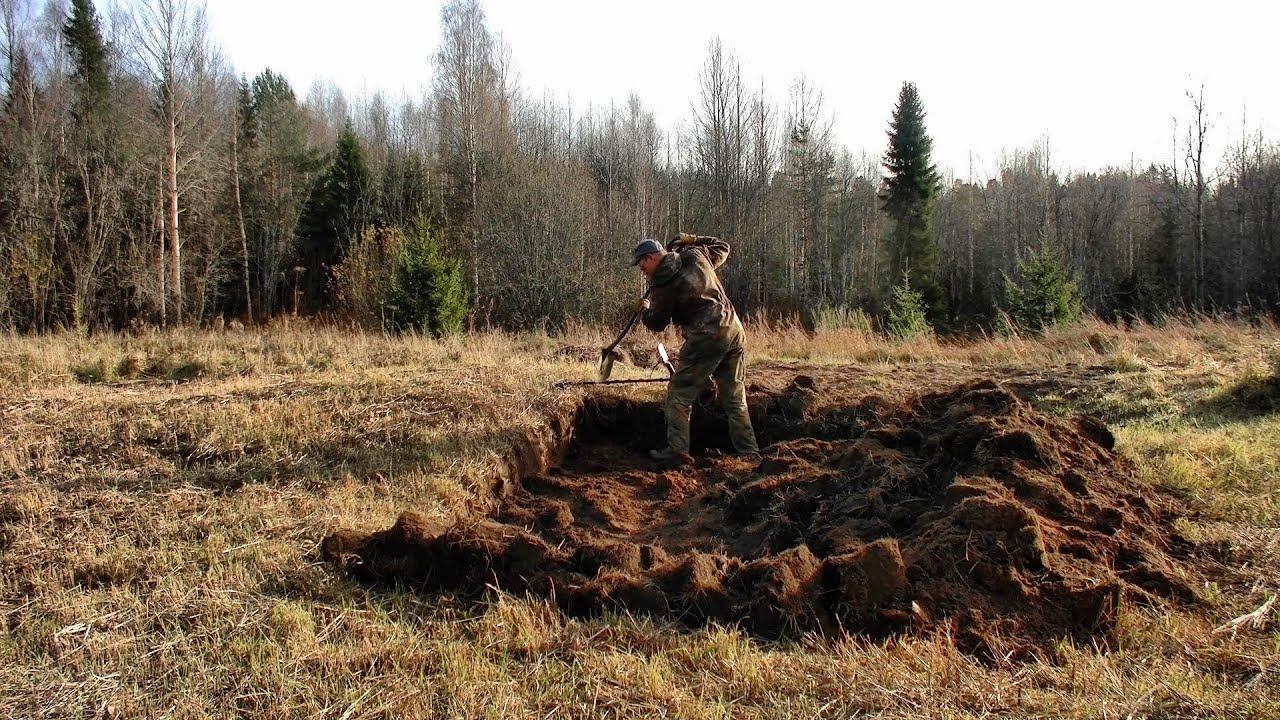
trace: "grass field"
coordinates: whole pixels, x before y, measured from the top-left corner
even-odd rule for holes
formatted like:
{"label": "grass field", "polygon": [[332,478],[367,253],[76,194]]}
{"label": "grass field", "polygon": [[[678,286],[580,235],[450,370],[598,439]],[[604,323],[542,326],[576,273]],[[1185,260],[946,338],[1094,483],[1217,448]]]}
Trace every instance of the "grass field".
{"label": "grass field", "polygon": [[[1135,609],[1122,617],[1115,650],[1064,646],[1059,663],[982,663],[956,650],[947,637],[874,642],[807,638],[769,644],[725,626],[692,631],[640,616],[568,621],[543,601],[498,593],[487,603],[357,584],[320,561],[317,545],[333,528],[384,529],[406,508],[448,515],[474,504],[498,458],[579,390],[557,390],[555,380],[590,378],[595,369],[559,349],[599,347],[604,335],[580,328],[567,336],[485,334],[435,342],[289,324],[251,332],[192,332],[110,336],[0,337],[0,717],[686,717],[690,718],[891,717],[1280,717],[1280,634],[1274,613],[1235,633],[1213,629],[1262,606],[1280,587],[1280,331],[1273,325],[1202,320],[1122,330],[1094,322],[1037,340],[1003,338],[893,343],[852,329],[810,335],[786,326],[751,328],[752,362],[788,366],[851,366],[866,374],[867,392],[909,392],[980,375],[1032,384],[1039,407],[1055,413],[1093,412],[1109,421],[1144,481],[1177,494],[1187,507],[1184,534],[1216,547],[1221,570],[1205,585],[1200,609]],[[630,391],[656,397],[661,385]]]}

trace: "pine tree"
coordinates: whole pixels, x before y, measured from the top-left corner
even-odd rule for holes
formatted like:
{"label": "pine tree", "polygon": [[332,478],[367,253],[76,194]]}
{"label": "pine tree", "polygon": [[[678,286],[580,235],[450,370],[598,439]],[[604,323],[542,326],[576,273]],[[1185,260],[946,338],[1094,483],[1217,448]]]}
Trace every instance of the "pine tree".
{"label": "pine tree", "polygon": [[301,224],[300,265],[305,268],[308,307],[316,310],[328,307],[331,294],[329,284],[331,269],[341,261],[346,247],[371,220],[370,205],[370,174],[358,139],[349,121],[338,137],[329,167],[317,180],[306,206]]}
{"label": "pine tree", "polygon": [[1067,267],[1061,253],[1046,245],[1033,251],[1019,263],[1017,282],[1005,276],[1005,295],[1009,307],[1008,313],[1019,329],[1035,334],[1041,334],[1047,327],[1078,321],[1083,313],[1079,284]]}
{"label": "pine tree", "polygon": [[887,172],[880,195],[882,206],[892,223],[886,248],[888,255],[888,269],[892,277],[902,277],[905,272],[909,275],[910,286],[919,292],[931,317],[936,321],[941,318],[944,308],[939,276],[939,252],[933,229],[934,204],[939,191],[939,179],[936,167],[931,161],[932,142],[926,131],[924,110],[914,83],[903,84],[890,124],[889,145],[883,164]]}

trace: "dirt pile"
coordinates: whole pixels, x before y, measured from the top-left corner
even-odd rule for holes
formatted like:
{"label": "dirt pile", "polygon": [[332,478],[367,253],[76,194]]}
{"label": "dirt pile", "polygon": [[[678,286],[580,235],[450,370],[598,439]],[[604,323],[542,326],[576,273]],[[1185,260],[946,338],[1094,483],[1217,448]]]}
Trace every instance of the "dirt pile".
{"label": "dirt pile", "polygon": [[752,409],[761,439],[771,443],[758,458],[721,455],[723,426],[709,413],[695,418],[695,435],[712,447],[691,466],[662,472],[642,452],[661,443],[662,423],[659,407],[609,397],[589,400],[579,412],[565,459],[549,472],[510,484],[491,515],[443,523],[406,512],[391,529],[371,534],[340,532],[324,540],[325,556],[366,580],[400,580],[425,588],[480,593],[490,586],[553,597],[567,614],[588,615],[618,608],[697,623],[735,622],[767,638],[808,632],[884,634],[949,630],[965,650],[999,658],[1049,650],[1056,639],[1105,640],[1123,602],[1195,602],[1194,590],[1173,559],[1182,543],[1172,531],[1173,508],[1140,486],[1104,424],[1090,418],[1055,421],[993,383],[974,383],[900,403],[874,397],[843,405],[828,404],[811,379],[799,377],[780,393],[754,392]]}

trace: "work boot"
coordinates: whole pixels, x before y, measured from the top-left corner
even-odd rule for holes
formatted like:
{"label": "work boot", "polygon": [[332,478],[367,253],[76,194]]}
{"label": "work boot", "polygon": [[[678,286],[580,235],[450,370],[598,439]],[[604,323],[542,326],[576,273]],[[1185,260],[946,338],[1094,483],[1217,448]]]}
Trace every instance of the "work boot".
{"label": "work boot", "polygon": [[674,450],[669,447],[665,447],[659,450],[652,450],[648,453],[652,459],[665,466],[672,467],[680,466],[688,463],[692,460],[691,456],[686,453],[679,452]]}

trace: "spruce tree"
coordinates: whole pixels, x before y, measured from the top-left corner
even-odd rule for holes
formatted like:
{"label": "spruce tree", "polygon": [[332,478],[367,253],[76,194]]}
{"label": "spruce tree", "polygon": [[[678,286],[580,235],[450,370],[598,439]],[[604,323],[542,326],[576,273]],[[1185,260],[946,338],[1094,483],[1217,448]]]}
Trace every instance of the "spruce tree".
{"label": "spruce tree", "polygon": [[420,221],[412,231],[412,235],[399,254],[384,303],[384,315],[387,326],[396,331],[410,330],[428,332],[436,337],[461,332],[467,306],[467,300],[460,262],[443,255],[439,246],[438,233],[429,222]]}
{"label": "spruce tree", "polygon": [[1005,276],[1005,291],[1009,315],[1020,330],[1039,335],[1050,326],[1078,321],[1082,315],[1082,305],[1079,284],[1068,268],[1061,253],[1046,245],[1033,251],[1019,263],[1017,282]]}
{"label": "spruce tree", "polygon": [[66,190],[64,212],[68,230],[59,253],[69,261],[65,264],[69,281],[75,285],[71,306],[71,321],[77,328],[100,322],[110,322],[108,305],[127,306],[131,300],[109,276],[118,270],[111,257],[125,240],[114,234],[106,210],[119,202],[123,189],[117,179],[120,169],[118,119],[113,110],[108,48],[103,38],[100,22],[91,0],[72,0],[70,11],[61,28],[63,41],[71,60],[71,116],[75,121],[65,134],[66,171],[63,180]]}
{"label": "spruce tree", "polygon": [[328,153],[312,146],[308,136],[308,118],[286,79],[268,68],[249,81],[248,97],[242,96],[240,157],[243,207],[253,276],[253,290],[261,312],[268,314],[288,305],[292,287],[280,284],[281,277],[293,278],[290,268],[303,261],[299,245],[307,237],[307,228],[302,225],[308,200],[317,186],[314,181],[331,159]]}
{"label": "spruce tree", "polygon": [[893,288],[886,327],[886,334],[898,339],[906,339],[920,335],[932,334],[933,330],[926,317],[926,308],[922,295],[911,287],[909,273],[904,272],[901,277],[901,282]]}
{"label": "spruce tree", "polygon": [[77,119],[83,122],[91,117],[100,117],[106,114],[110,90],[107,48],[102,34],[99,20],[91,0],[72,0],[70,13],[62,28],[62,33],[73,62],[73,75],[76,81],[78,92],[73,112]]}
{"label": "spruce tree", "polygon": [[306,293],[309,307],[314,310],[328,308],[330,298],[329,280],[331,269],[342,260],[346,246],[354,240],[360,229],[371,222],[370,203],[370,175],[361,145],[349,121],[339,135],[329,166],[317,179],[303,214],[299,264],[306,269]]}
{"label": "spruce tree", "polygon": [[240,145],[247,146],[252,144],[256,136],[255,128],[256,124],[254,94],[247,78],[242,75],[237,86],[236,105],[236,111],[237,125],[235,129],[237,133],[237,140]]}
{"label": "spruce tree", "polygon": [[8,75],[5,79],[6,83],[3,106],[4,115],[25,126],[30,124],[21,119],[20,109],[24,101],[30,99],[29,93],[32,89],[32,69],[30,59],[25,49],[19,46],[8,50],[9,54],[9,62]]}
{"label": "spruce tree", "polygon": [[889,277],[900,278],[907,274],[910,287],[920,294],[932,320],[940,320],[943,312],[943,298],[939,277],[939,253],[933,230],[934,203],[939,191],[939,179],[936,167],[931,160],[932,143],[925,126],[925,113],[914,83],[903,84],[890,124],[889,145],[883,164],[887,172],[880,195],[883,210],[888,214],[891,224],[887,245]]}

